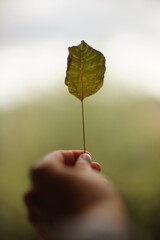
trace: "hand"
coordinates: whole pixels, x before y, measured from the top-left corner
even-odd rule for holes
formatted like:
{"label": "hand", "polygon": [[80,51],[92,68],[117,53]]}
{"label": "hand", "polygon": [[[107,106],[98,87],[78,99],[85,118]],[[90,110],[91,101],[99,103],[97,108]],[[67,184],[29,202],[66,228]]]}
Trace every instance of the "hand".
{"label": "hand", "polygon": [[124,222],[125,217],[123,205],[119,194],[108,180],[100,174],[100,166],[97,162],[92,162],[89,153],[85,153],[82,151],[55,151],[44,157],[44,159],[31,169],[32,189],[26,194],[24,199],[28,209],[29,215],[29,219],[34,226],[42,233],[42,229],[51,225],[52,223],[52,228],[57,225],[80,216],[88,218],[101,215],[106,219],[116,224],[120,224]]}

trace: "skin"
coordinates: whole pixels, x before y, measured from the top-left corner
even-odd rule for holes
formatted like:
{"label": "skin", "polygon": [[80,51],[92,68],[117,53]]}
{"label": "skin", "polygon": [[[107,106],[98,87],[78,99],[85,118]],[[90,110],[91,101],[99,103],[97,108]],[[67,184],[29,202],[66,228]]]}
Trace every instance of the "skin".
{"label": "skin", "polygon": [[69,221],[73,221],[78,217],[82,217],[87,220],[94,218],[102,218],[104,222],[109,223],[115,226],[122,228],[126,225],[127,220],[124,206],[120,195],[113,185],[100,173],[101,169],[100,165],[96,162],[92,162],[91,155],[82,151],[71,151],[58,151],[52,152],[47,155],[36,165],[30,170],[31,185],[31,189],[25,194],[24,199],[28,212],[28,217],[30,221],[41,235],[43,239],[47,240],[52,239],[46,233],[47,229],[51,230],[55,228],[59,225],[62,225]]}

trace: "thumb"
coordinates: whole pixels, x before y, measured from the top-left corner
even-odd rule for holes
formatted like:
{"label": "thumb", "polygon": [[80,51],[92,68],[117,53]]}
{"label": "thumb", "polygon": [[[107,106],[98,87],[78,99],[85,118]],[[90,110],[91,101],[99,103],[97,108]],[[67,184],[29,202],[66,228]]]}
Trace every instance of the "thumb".
{"label": "thumb", "polygon": [[83,170],[90,170],[91,168],[91,161],[92,161],[91,157],[88,153],[84,153],[80,155],[77,160],[75,164],[75,168]]}

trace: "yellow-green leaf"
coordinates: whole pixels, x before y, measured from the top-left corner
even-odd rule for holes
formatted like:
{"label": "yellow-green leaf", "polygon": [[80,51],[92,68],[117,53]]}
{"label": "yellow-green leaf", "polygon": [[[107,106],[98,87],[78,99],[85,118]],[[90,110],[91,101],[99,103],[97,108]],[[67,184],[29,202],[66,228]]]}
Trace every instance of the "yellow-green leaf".
{"label": "yellow-green leaf", "polygon": [[105,58],[102,53],[94,49],[87,44],[83,41],[82,41],[80,45],[71,47],[69,47],[68,65],[67,66],[66,76],[65,83],[68,87],[69,92],[75,96],[82,101],[83,101],[83,99],[95,93],[102,87],[104,79],[105,67]]}

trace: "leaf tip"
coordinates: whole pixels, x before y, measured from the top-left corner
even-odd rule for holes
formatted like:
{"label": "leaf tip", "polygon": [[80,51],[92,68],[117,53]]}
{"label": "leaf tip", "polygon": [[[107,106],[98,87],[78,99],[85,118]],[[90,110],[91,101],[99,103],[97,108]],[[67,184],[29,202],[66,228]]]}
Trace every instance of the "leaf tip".
{"label": "leaf tip", "polygon": [[86,45],[86,42],[83,40],[82,40],[80,45],[82,46]]}

